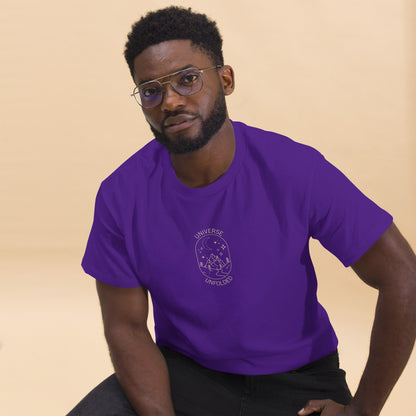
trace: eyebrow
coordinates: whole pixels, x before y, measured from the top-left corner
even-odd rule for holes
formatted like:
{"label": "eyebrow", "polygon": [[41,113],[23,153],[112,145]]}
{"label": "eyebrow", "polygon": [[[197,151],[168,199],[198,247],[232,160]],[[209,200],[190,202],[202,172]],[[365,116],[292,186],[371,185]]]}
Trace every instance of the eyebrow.
{"label": "eyebrow", "polygon": [[153,78],[142,80],[138,83],[138,86],[151,81],[156,81],[164,78],[181,71],[190,68],[196,68],[196,66],[192,64],[188,64],[183,67],[178,69],[175,71],[165,75],[157,78]]}

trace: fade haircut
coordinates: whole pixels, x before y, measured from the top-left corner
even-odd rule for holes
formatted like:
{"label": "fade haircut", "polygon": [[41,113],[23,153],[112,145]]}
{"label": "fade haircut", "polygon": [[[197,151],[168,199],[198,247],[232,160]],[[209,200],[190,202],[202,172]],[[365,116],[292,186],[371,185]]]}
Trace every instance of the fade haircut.
{"label": "fade haircut", "polygon": [[132,25],[131,31],[128,35],[128,40],[125,45],[124,55],[130,70],[132,77],[134,77],[134,59],[148,47],[169,40],[190,40],[192,44],[200,49],[210,57],[215,65],[224,65],[222,49],[222,39],[218,29],[216,23],[208,18],[205,14],[195,13],[190,8],[186,9],[182,7],[171,6],[159,10],[148,13],[138,21]]}

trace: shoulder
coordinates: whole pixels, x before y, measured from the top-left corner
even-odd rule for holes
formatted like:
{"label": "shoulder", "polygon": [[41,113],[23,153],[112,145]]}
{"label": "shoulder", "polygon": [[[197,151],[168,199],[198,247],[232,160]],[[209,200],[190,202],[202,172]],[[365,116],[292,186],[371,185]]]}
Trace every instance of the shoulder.
{"label": "shoulder", "polygon": [[294,140],[282,134],[250,126],[240,122],[233,122],[235,132],[243,138],[246,143],[249,156],[259,164],[272,167],[282,172],[290,170],[294,170],[302,172],[313,170],[314,168],[323,158],[322,154],[313,147]]}
{"label": "shoulder", "polygon": [[148,179],[157,168],[161,166],[161,162],[163,157],[164,148],[155,140],[153,140],[135,153],[126,160],[101,182],[101,187],[108,191],[113,190],[126,191],[130,188],[142,187],[146,184]]}

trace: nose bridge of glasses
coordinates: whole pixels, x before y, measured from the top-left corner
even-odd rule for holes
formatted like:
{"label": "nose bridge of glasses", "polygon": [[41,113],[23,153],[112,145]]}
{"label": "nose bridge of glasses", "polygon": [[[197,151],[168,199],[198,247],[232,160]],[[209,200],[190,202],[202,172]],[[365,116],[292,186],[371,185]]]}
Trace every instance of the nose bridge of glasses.
{"label": "nose bridge of glasses", "polygon": [[182,95],[175,87],[174,83],[172,83],[172,78],[169,78],[167,81],[163,82],[158,82],[160,85],[163,96],[169,95],[168,86],[170,86],[170,90],[174,92],[175,94],[179,95],[183,96]]}
{"label": "nose bridge of glasses", "polygon": [[161,86],[160,103],[164,107],[169,108],[167,109],[173,110],[179,106],[183,106],[185,102],[185,98],[183,94],[175,88],[174,82],[172,84],[172,78],[162,83],[160,81],[159,83]]}

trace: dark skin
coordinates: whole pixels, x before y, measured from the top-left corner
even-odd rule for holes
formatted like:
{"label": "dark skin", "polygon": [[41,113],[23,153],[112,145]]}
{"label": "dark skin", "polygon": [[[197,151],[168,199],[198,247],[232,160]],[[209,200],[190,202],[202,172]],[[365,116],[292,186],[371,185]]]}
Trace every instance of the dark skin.
{"label": "dark skin", "polygon": [[[234,132],[228,114],[225,121],[221,128],[203,148],[197,151],[182,155],[172,154],[171,159],[173,167],[179,180],[189,187],[200,187],[205,186],[215,181],[226,172],[234,157],[235,145]],[[234,89],[234,74],[232,68],[227,65],[217,71],[213,70],[203,74],[204,89],[195,95],[185,97],[178,94],[170,87],[166,88],[163,102],[158,106],[152,109],[144,109],[143,112],[146,119],[155,129],[162,131],[167,112],[180,111],[185,111],[196,114],[205,119],[211,110],[216,96],[219,91],[223,91],[224,95],[230,95]],[[192,65],[198,68],[206,68],[214,65],[211,59],[201,50],[191,46],[191,42],[187,40],[175,40],[161,43],[150,47],[143,51],[134,61],[135,73],[134,78],[137,85],[145,80],[154,79],[174,72],[188,65]],[[200,118],[196,118],[193,122],[185,124],[182,129],[174,131],[164,130],[170,140],[175,140],[175,136],[181,134],[190,137],[196,136],[201,128]]]}
{"label": "dark skin", "polygon": [[[377,289],[379,294],[371,338],[369,358],[356,393],[350,405],[344,406],[329,400],[310,400],[298,415],[307,415],[318,411],[323,416],[378,416],[390,392],[404,368],[412,350],[416,333],[416,256],[394,223],[378,240],[352,267],[359,277],[367,284]],[[97,281],[97,289],[100,300],[106,337],[117,376],[135,411],[142,416],[174,416],[170,390],[168,370],[163,356],[154,342],[147,327],[148,305],[146,288],[117,288]],[[179,134],[195,137],[201,129],[201,119],[208,117],[219,90],[228,96],[234,90],[234,73],[228,65],[220,69],[203,73],[204,87],[199,93],[186,97],[180,96],[167,85],[163,102],[155,108],[143,110],[146,120],[159,131],[163,130],[167,112],[182,110],[195,115],[173,129],[165,129],[164,133],[172,141]],[[223,175],[232,162],[235,149],[235,140],[232,126],[227,114],[226,121],[205,147],[189,154],[171,155],[172,164],[179,180],[189,187],[199,187],[208,185]],[[194,47],[187,40],[174,40],[149,47],[136,58],[134,79],[137,84],[146,80],[159,78],[191,65],[201,68],[212,66],[213,62],[204,52]]]}

